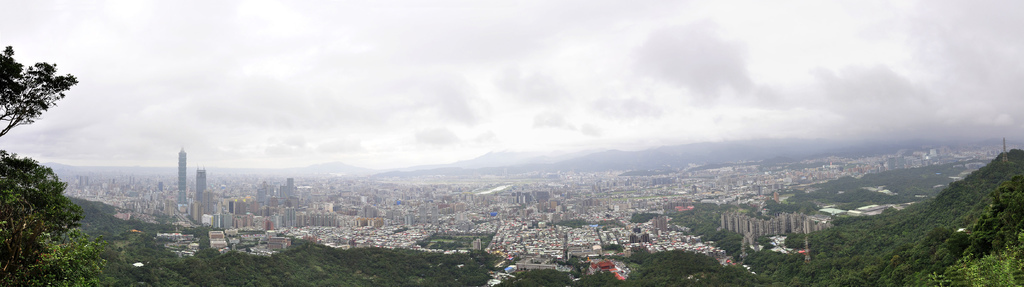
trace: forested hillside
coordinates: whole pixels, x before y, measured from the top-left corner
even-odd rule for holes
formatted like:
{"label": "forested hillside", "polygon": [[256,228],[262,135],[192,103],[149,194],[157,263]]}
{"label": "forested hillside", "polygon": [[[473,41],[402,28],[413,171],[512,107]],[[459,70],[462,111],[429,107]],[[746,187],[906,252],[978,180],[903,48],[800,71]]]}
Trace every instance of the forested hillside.
{"label": "forested hillside", "polygon": [[745,262],[753,267],[756,272],[770,277],[773,281],[784,282],[791,285],[894,286],[919,285],[931,285],[942,279],[947,267],[959,261],[970,244],[968,232],[955,232],[961,228],[970,229],[992,201],[989,195],[1002,183],[1024,172],[1024,150],[1011,150],[1007,162],[1002,162],[999,158],[960,181],[952,183],[932,200],[912,205],[902,211],[888,210],[879,216],[842,218],[835,221],[835,227],[809,235],[812,262],[805,263],[802,255],[787,255],[766,251],[754,253]]}
{"label": "forested hillside", "polygon": [[[836,204],[838,209],[851,209],[872,204],[897,204],[924,200],[917,196],[934,197],[952,181],[951,177],[956,176],[966,170],[964,162],[895,170],[876,173],[867,174],[860,178],[845,177],[823,183],[813,185],[817,190],[810,193],[797,193],[785,201],[789,203],[805,203]],[[863,189],[863,187],[878,187],[883,186],[895,194],[889,195]]]}

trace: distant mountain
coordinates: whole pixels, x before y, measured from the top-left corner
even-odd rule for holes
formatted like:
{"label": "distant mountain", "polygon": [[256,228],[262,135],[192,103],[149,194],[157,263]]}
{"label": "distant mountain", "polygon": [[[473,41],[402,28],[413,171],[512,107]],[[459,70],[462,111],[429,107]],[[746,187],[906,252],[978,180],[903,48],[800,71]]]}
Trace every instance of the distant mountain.
{"label": "distant mountain", "polygon": [[919,146],[917,142],[891,143],[878,144],[872,143],[850,143],[818,139],[809,140],[797,139],[768,139],[762,140],[699,143],[660,147],[635,151],[612,150],[564,155],[556,158],[530,157],[524,154],[508,153],[490,153],[472,160],[464,161],[446,165],[422,166],[377,174],[383,177],[398,177],[435,175],[456,176],[485,174],[498,175],[506,173],[575,171],[584,172],[652,170],[682,170],[693,164],[700,165],[718,163],[769,160],[773,162],[784,160],[793,162],[814,156],[837,155],[867,155],[891,153],[903,148]]}
{"label": "distant mountain", "polygon": [[298,168],[285,169],[285,171],[308,174],[333,174],[356,175],[369,174],[374,172],[374,170],[350,165],[340,162],[329,162],[331,163],[326,163],[311,165],[306,167]]}
{"label": "distant mountain", "polygon": [[[211,167],[206,169],[211,173],[230,174],[279,174],[283,175],[302,174],[327,174],[350,175],[365,175],[375,173],[375,170],[348,165],[340,162],[325,163],[312,165],[306,167],[284,168],[221,168]],[[177,174],[177,168],[173,167],[150,167],[128,166],[75,166],[57,163],[43,163],[42,165],[49,167],[61,177],[77,174],[93,172],[106,173],[153,174]],[[196,167],[190,167],[191,171]]]}
{"label": "distant mountain", "polygon": [[583,151],[572,153],[539,153],[535,152],[531,153],[517,152],[490,152],[474,159],[459,161],[448,165],[449,167],[470,168],[498,167],[536,164],[549,164],[594,153],[596,151]]}
{"label": "distant mountain", "polygon": [[429,170],[440,170],[452,172],[464,169],[479,169],[515,167],[530,165],[539,165],[550,164],[565,160],[587,155],[598,152],[591,150],[567,153],[565,152],[516,152],[502,151],[490,152],[472,159],[459,161],[447,164],[423,165],[386,170],[381,173],[389,173],[400,174],[408,172],[415,172],[415,174],[429,174]]}

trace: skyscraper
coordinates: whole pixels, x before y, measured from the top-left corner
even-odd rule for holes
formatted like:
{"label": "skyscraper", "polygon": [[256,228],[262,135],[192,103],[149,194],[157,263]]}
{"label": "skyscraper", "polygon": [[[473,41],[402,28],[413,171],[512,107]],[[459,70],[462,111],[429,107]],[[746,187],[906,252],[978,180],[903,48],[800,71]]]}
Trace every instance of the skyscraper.
{"label": "skyscraper", "polygon": [[265,181],[257,188],[257,201],[264,205],[269,205],[268,192],[269,194],[269,187]]}
{"label": "skyscraper", "polygon": [[177,204],[187,204],[186,193],[186,153],[183,148],[179,153],[178,172],[178,197]]}
{"label": "skyscraper", "polygon": [[287,184],[282,192],[283,196],[282,197],[286,199],[297,195],[294,194],[295,190],[294,182],[294,178],[287,178],[286,180]]}
{"label": "skyscraper", "polygon": [[201,206],[206,203],[204,201],[204,193],[206,189],[206,169],[197,169],[196,176],[196,186],[195,203]]}

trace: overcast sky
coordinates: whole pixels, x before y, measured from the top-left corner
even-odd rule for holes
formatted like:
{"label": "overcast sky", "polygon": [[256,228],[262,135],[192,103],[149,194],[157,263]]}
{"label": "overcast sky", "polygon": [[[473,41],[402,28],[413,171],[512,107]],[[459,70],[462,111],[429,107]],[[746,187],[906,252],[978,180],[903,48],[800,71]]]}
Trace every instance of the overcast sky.
{"label": "overcast sky", "polygon": [[606,149],[635,149],[698,142],[771,138],[1016,138],[1024,129],[1024,8],[1024,1],[550,1],[138,1],[0,1],[0,46],[13,46],[19,63],[56,62],[60,74],[73,73],[81,82],[35,124],[18,127],[0,140],[0,148],[45,162],[95,166],[175,166],[180,148],[189,152],[189,164],[211,167],[294,167],[336,161],[373,169],[444,163],[473,158],[491,151],[568,151]]}

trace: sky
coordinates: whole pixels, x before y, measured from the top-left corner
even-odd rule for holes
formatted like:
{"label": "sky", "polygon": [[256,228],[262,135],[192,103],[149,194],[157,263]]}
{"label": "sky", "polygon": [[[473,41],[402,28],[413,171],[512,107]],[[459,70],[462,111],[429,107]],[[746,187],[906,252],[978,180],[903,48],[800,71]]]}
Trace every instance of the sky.
{"label": "sky", "polygon": [[1024,130],[1024,16],[1024,1],[602,1],[476,1],[325,1],[24,1],[0,0],[0,46],[13,46],[16,60],[24,64],[45,62],[57,64],[59,74],[74,74],[80,83],[34,124],[17,127],[0,140],[0,148],[39,160],[81,166],[175,166],[182,147],[189,153],[189,166],[277,168],[336,162],[376,169],[456,162],[492,152],[546,153],[612,149],[631,150],[690,143],[766,139],[913,139],[1017,138]]}

